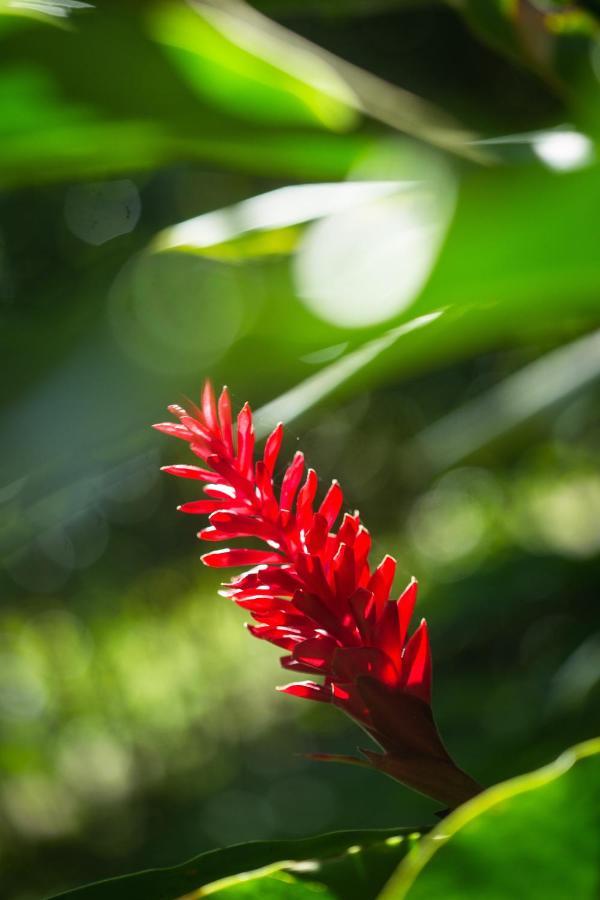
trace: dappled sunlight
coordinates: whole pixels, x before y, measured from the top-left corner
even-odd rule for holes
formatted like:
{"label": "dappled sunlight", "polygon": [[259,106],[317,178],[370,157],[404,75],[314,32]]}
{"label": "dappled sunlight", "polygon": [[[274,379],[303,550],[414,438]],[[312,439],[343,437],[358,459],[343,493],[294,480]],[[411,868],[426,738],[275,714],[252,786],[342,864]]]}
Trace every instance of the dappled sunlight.
{"label": "dappled sunlight", "polygon": [[148,24],[156,39],[173,57],[174,62],[198,90],[243,117],[263,119],[267,121],[301,123],[315,121],[333,130],[347,130],[357,123],[357,101],[351,88],[319,50],[294,39],[292,35],[274,27],[248,8],[228,9],[227,5],[197,4],[195,9],[163,2],[155,4],[148,13]]}
{"label": "dappled sunlight", "polygon": [[547,550],[567,556],[580,557],[592,557],[600,552],[600,469],[583,467],[567,473],[549,473],[527,485],[523,485],[521,497],[517,501],[521,507],[519,526],[520,536],[525,545],[540,546]]}
{"label": "dappled sunlight", "polygon": [[184,374],[196,370],[199,354],[207,365],[214,365],[235,340],[244,320],[244,296],[234,270],[221,264],[191,257],[175,258],[169,255],[153,255],[143,254],[130,262],[117,278],[112,288],[109,313],[113,332],[123,351],[140,365],[157,372]]}
{"label": "dappled sunlight", "polygon": [[500,478],[489,470],[474,468],[454,469],[435,481],[431,488],[418,499],[410,511],[407,526],[412,551],[420,567],[425,565],[434,576],[446,580],[466,577],[468,573],[485,565],[486,558],[511,545],[516,545],[531,553],[551,553],[570,558],[590,558],[600,553],[600,470],[592,460],[572,459],[567,472],[559,460],[539,468],[535,459],[526,460],[509,478]]}
{"label": "dappled sunlight", "polygon": [[35,14],[40,14],[52,17],[65,18],[69,17],[73,13],[82,10],[88,10],[93,9],[94,4],[80,0],[5,0],[5,5],[8,10],[12,11]]}
{"label": "dappled sunlight", "polygon": [[[98,900],[224,896],[383,900],[383,896],[480,900],[503,896],[592,900],[597,883],[599,746],[588,740],[600,732],[600,425],[600,261],[596,223],[600,201],[600,14],[595,3],[404,3],[392,0],[145,0],[136,4],[70,0],[0,0],[0,316],[3,370],[0,389],[0,892],[13,900],[39,900],[88,882]],[[228,386],[217,402],[210,386]]]}
{"label": "dappled sunlight", "polygon": [[[453,203],[453,183],[451,175],[441,167],[435,169],[432,163],[419,167],[413,163],[406,173],[407,181],[398,180],[396,192],[383,198],[369,200],[343,212],[331,214],[310,226],[303,237],[293,266],[298,295],[315,314],[329,322],[345,327],[362,327],[385,321],[403,312],[417,296],[432,268],[451,215]],[[400,160],[397,169],[403,170]]]}
{"label": "dappled sunlight", "polygon": [[576,131],[557,131],[541,135],[533,142],[534,152],[548,167],[557,171],[567,171],[577,169],[590,164],[594,158],[594,146],[590,138]]}
{"label": "dappled sunlight", "polygon": [[[152,248],[156,250],[187,248],[200,251],[212,249],[214,255],[219,255],[219,246],[252,231],[267,232],[305,223],[314,219],[348,210],[365,201],[394,194],[398,190],[394,181],[351,181],[342,183],[292,185],[250,198],[232,207],[207,213],[171,227],[158,235],[153,242]],[[235,260],[235,245],[230,250]]]}
{"label": "dappled sunlight", "polygon": [[[248,646],[241,618],[224,600],[207,599],[186,587],[180,574],[158,569],[149,571],[120,598],[120,610],[112,617],[98,615],[89,621],[57,609],[27,619],[5,614],[0,617],[0,719],[12,728],[12,743],[0,743],[5,772],[0,797],[0,808],[20,837],[70,833],[88,820],[94,809],[122,802],[159,779],[192,769],[259,737],[276,717],[293,717],[294,709],[281,710],[281,700],[272,688],[279,674],[275,659]],[[253,681],[250,691],[246,683],[247,666],[252,665]],[[226,706],[228,717],[220,714]]]}
{"label": "dappled sunlight", "polygon": [[465,468],[451,471],[437,481],[414,505],[408,518],[408,531],[411,542],[422,562],[443,578],[454,577],[464,577],[470,570],[480,567],[494,540],[495,516],[504,499],[493,475],[485,470]]}

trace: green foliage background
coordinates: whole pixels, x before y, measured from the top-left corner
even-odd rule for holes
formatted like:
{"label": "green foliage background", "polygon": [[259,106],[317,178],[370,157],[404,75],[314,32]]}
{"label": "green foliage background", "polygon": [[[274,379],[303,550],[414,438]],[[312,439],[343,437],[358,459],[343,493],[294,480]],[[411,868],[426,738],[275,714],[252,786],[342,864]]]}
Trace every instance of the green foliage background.
{"label": "green foliage background", "polygon": [[[173,511],[191,489],[159,477],[158,465],[184,458],[148,428],[168,403],[195,396],[206,374],[260,411],[261,430],[280,417],[288,423],[286,453],[302,446],[324,482],[340,478],[350,507],[360,507],[380,552],[397,555],[401,581],[417,575],[435,653],[435,709],[452,754],[483,783],[491,784],[547,763],[568,746],[598,734],[600,490],[598,409],[600,256],[597,247],[600,170],[597,160],[600,54],[596,3],[263,2],[254,5],[199,2],[9,3],[0,1],[0,304],[3,377],[0,383],[0,867],[7,896],[32,900],[95,878],[174,863],[227,843],[275,838],[287,841],[336,828],[410,828],[435,823],[435,806],[372,772],[307,762],[303,752],[352,752],[361,736],[335,713],[277,695],[278,656],[243,633],[241,613],[216,595],[216,577],[200,568],[193,524]],[[295,874],[270,873],[272,896],[289,895]]]}

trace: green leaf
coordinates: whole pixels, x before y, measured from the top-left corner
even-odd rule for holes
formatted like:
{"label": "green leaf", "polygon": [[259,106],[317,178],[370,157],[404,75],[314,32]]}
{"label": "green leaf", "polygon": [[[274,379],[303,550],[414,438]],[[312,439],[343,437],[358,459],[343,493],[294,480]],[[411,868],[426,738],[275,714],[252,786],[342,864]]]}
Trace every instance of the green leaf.
{"label": "green leaf", "polygon": [[259,409],[254,417],[257,431],[261,436],[266,434],[280,421],[292,421],[333,393],[341,386],[361,381],[369,367],[377,364],[380,357],[397,351],[396,344],[400,344],[403,355],[409,359],[414,359],[414,347],[420,348],[421,344],[413,341],[414,334],[425,327],[429,329],[439,316],[436,312],[412,320],[394,329],[346,354]]}
{"label": "green leaf", "polygon": [[600,377],[600,331],[596,331],[543,356],[493,387],[429,425],[417,436],[416,441],[420,453],[438,470],[450,467],[518,425],[562,402]]}
{"label": "green leaf", "polygon": [[[365,124],[367,115],[395,129],[400,128],[467,156],[482,155],[468,146],[468,137],[444,114],[421,99],[374,77],[286,31],[246,6],[197,4],[192,8],[182,0],[167,3],[107,4],[83,8],[48,3],[54,14],[38,14],[44,3],[0,11],[0,176],[1,185],[16,185],[107,176],[115,172],[145,170],[183,159],[278,176],[341,179],[376,140]],[[106,65],[106,47],[110,47],[110,65]]]}
{"label": "green leaf", "polygon": [[344,212],[364,202],[395,195],[403,186],[393,181],[345,182],[290,185],[253,197],[227,208],[212,211],[169,227],[156,236],[151,249],[162,251],[192,252],[215,258],[238,261],[269,256],[276,253],[287,254],[296,249],[302,233],[298,226],[327,215]]}
{"label": "green leaf", "polygon": [[[360,114],[341,99],[282,71],[257,55],[250,68],[245,51],[230,42],[223,46],[218,32],[180,1],[167,7],[173,22],[168,30],[163,6],[140,5],[138,13],[119,4],[86,10],[63,25],[63,19],[2,17],[0,87],[0,160],[3,184],[33,183],[147,169],[179,159],[200,160],[272,174],[304,174],[314,177],[343,177],[353,160],[370,145],[371,139],[355,131],[347,134],[336,133],[357,122]],[[188,29],[198,51],[193,57],[194,78],[189,77],[190,65],[180,66],[171,43],[182,11],[198,29]],[[234,72],[217,97],[212,86],[224,80],[218,52]],[[246,102],[244,115],[232,108],[232,96],[256,96],[255,106]],[[262,115],[261,111],[277,107],[278,117]],[[160,28],[151,18],[156,8],[160,13]],[[106,66],[106,46],[111,47],[111,66]]]}
{"label": "green leaf", "polygon": [[71,900],[173,900],[203,888],[202,894],[217,894],[230,897],[298,898],[318,897],[322,900],[368,900],[376,895],[396,866],[422,833],[412,829],[394,829],[338,832],[298,840],[253,842],[207,852],[178,866],[149,870],[84,886],[60,895]]}
{"label": "green leaf", "polygon": [[475,306],[489,310],[493,318],[505,305],[507,317],[520,312],[519,318],[513,318],[513,332],[537,323],[535,318],[583,308],[597,308],[596,293],[600,280],[600,263],[595,242],[587,224],[595,215],[600,197],[600,167],[596,165],[579,171],[560,173],[528,169],[515,171],[499,170],[472,175],[463,183],[454,222],[431,279],[415,306],[420,313],[449,303],[457,308]]}
{"label": "green leaf", "polygon": [[241,18],[207,8],[200,15],[189,6],[170,3],[159,3],[148,16],[151,33],[158,44],[163,46],[174,63],[198,93],[237,117],[266,123],[320,126],[336,131],[345,131],[357,124],[359,116],[354,97],[348,86],[331,65],[308,45],[296,45],[290,41],[277,41]]}
{"label": "green leaf", "polygon": [[335,900],[336,895],[331,893],[322,883],[296,879],[290,872],[269,870],[265,873],[243,875],[235,877],[222,886],[209,885],[207,890],[211,896],[216,895],[223,900]]}
{"label": "green leaf", "polygon": [[380,895],[380,900],[431,900],[438,897],[447,900],[500,900],[528,898],[596,900],[600,884],[600,738],[579,745],[567,751],[549,766],[493,787],[451,814],[425,838],[399,869]]}
{"label": "green leaf", "polygon": [[561,81],[579,84],[591,57],[598,29],[598,14],[585,9],[583,3],[549,4],[545,10],[536,8],[535,4],[523,4],[508,2],[504,0],[487,0],[486,4],[475,0],[465,0],[457,7],[475,33],[497,50],[523,65],[527,66],[558,93],[561,87]]}
{"label": "green leaf", "polygon": [[236,45],[236,50],[250,50],[253,54],[259,48],[265,60],[275,59],[282,68],[302,71],[306,80],[314,81],[316,85],[326,84],[332,97],[342,99],[351,107],[391,127],[461,156],[481,162],[490,162],[488,153],[472,145],[476,135],[466,130],[451,116],[439,108],[409,91],[385,81],[302,38],[262,15],[242,0],[196,0],[195,7],[214,25]]}
{"label": "green leaf", "polygon": [[[260,272],[267,300],[253,327],[253,334],[265,349],[264,357],[277,358],[277,371],[287,371],[292,387],[264,409],[266,423],[295,418],[330,394],[363,390],[366,384],[404,377],[492,347],[572,336],[597,326],[600,264],[593,233],[588,226],[600,201],[600,168],[596,165],[581,170],[561,173],[530,167],[517,171],[471,171],[459,190],[457,209],[433,271],[420,294],[401,314],[373,328],[353,332],[340,326],[327,328],[317,317],[317,303],[307,310],[298,298],[299,290],[294,281],[297,258],[270,261],[278,252],[285,254],[284,236],[293,244],[298,229],[311,230],[301,219],[336,214],[331,201],[353,203],[352,191],[379,191],[378,182],[337,185],[298,185],[254,198],[230,208],[209,213],[160,234],[159,245],[227,257],[242,264],[233,267],[239,277]],[[378,311],[378,284],[366,282],[361,266],[365,255],[340,254],[333,231],[326,249],[345,262],[338,268],[354,274],[353,283],[364,280],[369,312]],[[336,360],[305,377],[299,358],[313,347],[327,347],[340,348]],[[383,246],[378,259],[384,289],[397,282],[391,276],[399,262],[395,243],[390,257]],[[239,343],[227,365],[248,368],[253,362]],[[412,323],[427,324],[427,328],[412,329]],[[398,222],[395,235],[406,223]]]}

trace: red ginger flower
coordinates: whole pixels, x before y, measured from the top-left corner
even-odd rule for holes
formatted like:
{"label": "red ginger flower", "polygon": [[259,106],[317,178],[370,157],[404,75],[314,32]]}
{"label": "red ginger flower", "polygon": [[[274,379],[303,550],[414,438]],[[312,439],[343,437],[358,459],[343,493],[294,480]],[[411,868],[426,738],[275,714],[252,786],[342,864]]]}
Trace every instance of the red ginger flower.
{"label": "red ginger flower", "polygon": [[[452,807],[481,790],[478,785],[452,762],[440,739],[431,712],[431,656],[426,621],[407,637],[417,594],[414,578],[397,600],[390,597],[396,564],[388,555],[372,570],[369,560],[371,538],[358,513],[344,513],[336,531],[344,496],[336,480],[316,506],[318,482],[314,469],[305,470],[304,455],[298,451],[284,473],[280,489],[276,492],[273,478],[284,430],[280,423],[268,438],[261,458],[255,461],[252,413],[247,403],[238,414],[235,440],[229,392],[224,388],[217,403],[211,384],[205,382],[200,409],[194,406],[190,412],[174,404],[168,409],[180,422],[155,425],[156,429],[189,442],[191,451],[209,468],[186,465],[164,466],[167,473],[203,482],[206,498],[185,503],[179,508],[185,513],[208,514],[210,524],[197,534],[205,542],[253,537],[264,541],[268,549],[229,548],[212,551],[201,558],[210,567],[251,566],[224,586],[223,593],[249,612],[257,624],[248,626],[250,633],[287,651],[280,664],[288,670],[322,677],[322,681],[299,680],[278,689],[285,693],[334,704],[355,719],[386,752],[362,751],[371,765]],[[318,757],[359,762],[351,757]]]}

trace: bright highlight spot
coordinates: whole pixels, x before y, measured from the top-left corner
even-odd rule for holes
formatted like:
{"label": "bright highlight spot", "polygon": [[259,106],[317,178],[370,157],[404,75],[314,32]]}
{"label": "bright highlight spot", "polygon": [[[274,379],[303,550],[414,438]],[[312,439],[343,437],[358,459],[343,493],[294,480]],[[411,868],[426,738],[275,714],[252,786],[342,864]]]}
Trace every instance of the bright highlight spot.
{"label": "bright highlight spot", "polygon": [[592,141],[584,135],[575,131],[558,131],[543,134],[534,140],[533,147],[536,156],[550,168],[556,171],[569,171],[581,168],[592,162],[594,155],[594,149]]}
{"label": "bright highlight spot", "polygon": [[525,518],[522,529],[523,537],[539,541],[554,552],[570,558],[589,558],[600,552],[600,477],[594,472],[581,472],[559,481],[536,482],[523,497]]}
{"label": "bright highlight spot", "polygon": [[357,202],[353,207],[327,216],[309,226],[292,263],[297,293],[306,306],[320,318],[339,326],[362,327],[385,321],[399,314],[411,304],[425,283],[435,262],[453,207],[453,192],[449,179],[436,170],[432,179],[425,175],[422,180],[396,181],[394,193]]}
{"label": "bright highlight spot", "polygon": [[390,837],[385,840],[385,844],[388,846],[396,846],[402,843],[404,839],[402,835],[399,835]]}
{"label": "bright highlight spot", "polygon": [[68,17],[72,11],[89,8],[93,8],[93,4],[76,0],[53,0],[49,3],[48,0],[11,0],[8,5],[11,9],[22,10],[33,13],[39,13],[62,18]]}

